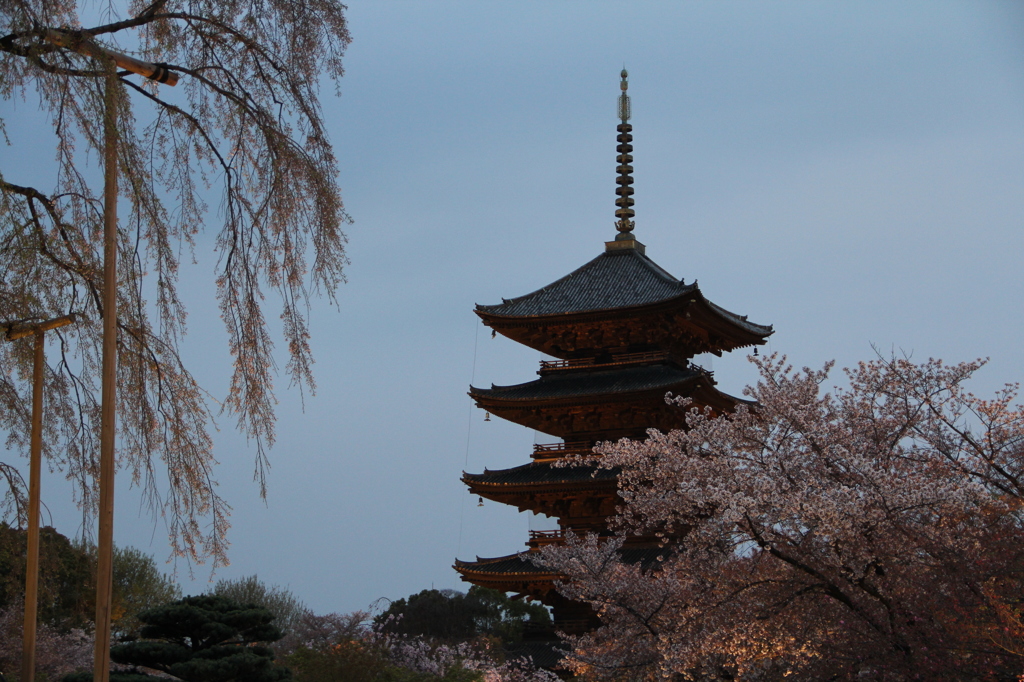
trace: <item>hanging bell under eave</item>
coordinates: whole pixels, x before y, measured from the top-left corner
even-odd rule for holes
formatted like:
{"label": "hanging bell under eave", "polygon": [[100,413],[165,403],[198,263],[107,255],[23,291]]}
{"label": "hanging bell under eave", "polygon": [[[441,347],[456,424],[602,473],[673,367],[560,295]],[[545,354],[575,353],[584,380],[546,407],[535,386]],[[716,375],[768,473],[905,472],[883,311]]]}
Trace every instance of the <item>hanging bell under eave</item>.
{"label": "hanging bell under eave", "polygon": [[490,411],[486,412],[485,413],[485,417],[484,421],[487,422],[491,421],[491,416],[489,412]]}
{"label": "hanging bell under eave", "polygon": [[478,507],[483,507],[484,505],[482,497],[478,497]]}

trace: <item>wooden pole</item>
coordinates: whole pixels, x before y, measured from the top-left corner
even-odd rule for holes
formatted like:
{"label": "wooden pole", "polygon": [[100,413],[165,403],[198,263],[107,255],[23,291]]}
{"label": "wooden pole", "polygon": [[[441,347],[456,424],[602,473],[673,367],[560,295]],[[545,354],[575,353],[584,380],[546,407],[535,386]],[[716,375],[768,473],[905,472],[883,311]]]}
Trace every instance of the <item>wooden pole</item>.
{"label": "wooden pole", "polygon": [[42,431],[44,354],[45,331],[74,323],[77,316],[73,313],[56,318],[39,322],[14,321],[5,325],[7,340],[12,341],[34,335],[33,393],[32,420],[30,434],[30,467],[25,592],[21,680],[34,680],[38,605],[39,545]]}
{"label": "wooden pole", "polygon": [[40,330],[35,333],[33,372],[33,406],[30,445],[30,467],[27,545],[22,668],[21,680],[35,680],[35,660],[37,625],[39,558],[39,527],[43,391],[44,345],[44,331]]}
{"label": "wooden pole", "polygon": [[100,46],[89,37],[64,31],[47,30],[45,37],[51,43],[97,59],[107,71],[104,100],[104,265],[100,464],[96,612],[94,682],[108,682],[112,592],[114,477],[114,446],[116,433],[117,317],[117,278],[116,274],[117,242],[116,202],[117,198],[117,141],[116,110],[117,66],[173,87],[178,82],[178,75],[163,64],[151,64]]}
{"label": "wooden pole", "polygon": [[110,63],[105,85],[104,138],[104,271],[100,462],[96,610],[95,625],[94,682],[109,682],[109,656],[111,632],[114,488],[114,444],[116,432],[117,316],[117,220],[116,216],[117,184],[116,71]]}

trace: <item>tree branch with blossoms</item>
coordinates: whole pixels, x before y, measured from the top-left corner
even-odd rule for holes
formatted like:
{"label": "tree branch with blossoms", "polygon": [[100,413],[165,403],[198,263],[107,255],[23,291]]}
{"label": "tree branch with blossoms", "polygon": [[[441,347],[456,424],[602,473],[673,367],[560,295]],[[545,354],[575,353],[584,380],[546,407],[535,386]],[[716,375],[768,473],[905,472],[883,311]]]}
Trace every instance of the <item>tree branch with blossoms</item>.
{"label": "tree branch with blossoms", "polygon": [[[45,387],[49,408],[43,454],[76,483],[76,496],[88,518],[94,504],[99,422],[98,383],[100,363],[102,239],[98,169],[89,154],[102,150],[105,66],[89,55],[104,53],[155,64],[180,82],[175,89],[119,71],[114,96],[121,198],[130,208],[118,232],[119,464],[144,491],[154,513],[166,517],[173,551],[192,560],[225,561],[229,506],[217,493],[210,426],[219,409],[228,413],[254,445],[254,476],[264,494],[267,451],[275,442],[275,344],[268,320],[268,296],[276,297],[288,377],[303,390],[314,390],[307,312],[313,296],[333,297],[344,279],[346,215],[337,184],[337,167],[320,104],[321,82],[337,84],[343,73],[341,58],[350,40],[343,5],[335,0],[172,0],[112,2],[104,5],[104,22],[88,25],[95,12],[88,3],[23,0],[0,5],[0,94],[6,101],[36,97],[52,129],[55,186],[31,187],[15,178],[21,168],[0,165],[0,320],[80,314],[82,322],[59,333],[60,360],[48,368]],[[212,396],[182,360],[188,314],[177,287],[182,264],[208,253],[233,369],[224,395]],[[0,344],[0,364],[13,371],[0,375],[0,424],[14,450],[26,449],[31,354],[20,344]],[[204,197],[219,192],[221,212],[211,221]]]}
{"label": "tree branch with blossoms", "polygon": [[875,679],[1016,677],[1024,667],[1019,595],[1024,588],[1024,533],[1020,481],[1024,471],[1024,411],[1015,403],[1017,386],[1009,385],[990,401],[976,397],[964,386],[983,361],[947,365],[936,359],[916,364],[908,358],[879,358],[846,371],[848,386],[823,392],[830,368],[795,370],[781,357],[753,358],[762,379],[745,393],[756,402],[718,418],[691,408],[686,431],[650,432],[647,441],[602,444],[597,455],[576,462],[621,470],[620,493],[624,503],[615,529],[624,537],[659,530],[666,549],[664,560],[650,570],[622,564],[607,543],[577,541],[543,550],[544,564],[566,576],[564,595],[590,603],[603,619],[601,629],[574,640],[573,666],[606,674],[641,667],[650,675],[680,675],[690,680],[711,674],[756,679],[795,674],[812,679],[867,677]]}

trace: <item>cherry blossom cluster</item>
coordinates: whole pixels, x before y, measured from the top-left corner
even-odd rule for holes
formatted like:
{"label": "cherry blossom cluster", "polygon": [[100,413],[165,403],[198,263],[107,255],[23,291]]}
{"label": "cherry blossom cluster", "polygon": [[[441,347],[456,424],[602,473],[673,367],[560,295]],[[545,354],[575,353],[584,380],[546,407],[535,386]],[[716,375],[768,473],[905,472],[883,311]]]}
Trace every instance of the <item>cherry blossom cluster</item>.
{"label": "cherry blossom cluster", "polygon": [[[37,679],[57,681],[69,673],[92,669],[94,640],[91,633],[78,629],[63,632],[45,623],[37,625],[36,654]],[[0,674],[20,671],[22,657],[22,631],[24,620],[22,608],[14,605],[0,611]]]}
{"label": "cherry blossom cluster", "polygon": [[460,668],[481,673],[483,682],[556,682],[559,678],[553,673],[536,668],[526,661],[519,659],[503,661],[501,653],[493,642],[486,639],[455,644],[433,643],[422,637],[410,637],[402,635],[385,634],[378,630],[369,637],[384,648],[392,664],[413,672],[443,679],[452,669]]}
{"label": "cherry blossom cluster", "polygon": [[721,417],[692,407],[684,400],[668,398],[689,412],[687,429],[665,433],[650,431],[646,440],[602,444],[593,456],[573,462],[620,468],[621,513],[614,526],[622,538],[653,534],[661,539],[661,551],[652,567],[620,562],[620,541],[571,537],[565,546],[545,548],[540,561],[568,577],[559,589],[568,597],[591,604],[604,626],[589,635],[571,638],[573,670],[601,675],[679,676],[689,679],[772,679],[793,674],[803,679],[1008,679],[1024,673],[1024,516],[1024,412],[1015,404],[1017,385],[1008,385],[989,400],[976,397],[963,386],[983,361],[947,365],[937,359],[917,364],[906,358],[879,358],[846,371],[847,386],[823,391],[831,368],[795,370],[779,357],[752,358],[760,370],[760,382],[745,393],[753,402]]}

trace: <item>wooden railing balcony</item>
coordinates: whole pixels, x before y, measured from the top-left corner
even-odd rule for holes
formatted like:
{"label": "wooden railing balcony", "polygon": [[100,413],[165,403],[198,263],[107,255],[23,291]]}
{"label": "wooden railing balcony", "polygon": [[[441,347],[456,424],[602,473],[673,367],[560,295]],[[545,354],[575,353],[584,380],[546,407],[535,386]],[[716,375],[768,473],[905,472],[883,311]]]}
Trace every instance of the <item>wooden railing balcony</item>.
{"label": "wooden railing balcony", "polygon": [[594,358],[585,358],[562,360],[541,361],[538,374],[543,375],[554,372],[569,370],[606,368],[663,361],[670,357],[668,353],[661,351],[652,352],[621,354],[612,354],[610,361],[597,363]]}
{"label": "wooden railing balcony", "polygon": [[571,455],[577,455],[590,454],[593,448],[593,443],[586,441],[576,441],[572,442],[567,442],[551,444],[535,444],[532,456],[533,460],[547,460],[556,459]]}
{"label": "wooden railing balcony", "polygon": [[535,531],[531,530],[529,533],[530,540],[525,544],[530,547],[536,549],[547,545],[556,544],[562,544],[565,539],[565,532],[560,529],[555,530],[541,531]]}
{"label": "wooden railing balcony", "polygon": [[539,374],[553,371],[591,367],[595,366],[594,358],[580,358],[582,359],[559,360],[544,360],[540,361],[540,369]]}
{"label": "wooden railing balcony", "polygon": [[[596,535],[598,543],[603,543],[618,537],[606,528],[586,527],[578,527],[567,530],[561,529],[537,531],[533,530],[529,531],[529,541],[525,544],[533,550],[552,544],[559,545],[564,544],[568,532],[574,533],[579,537]],[[643,543],[644,545],[656,544],[659,538],[652,538]],[[632,538],[628,538],[625,543],[629,545]],[[645,538],[637,538],[638,542]]]}

